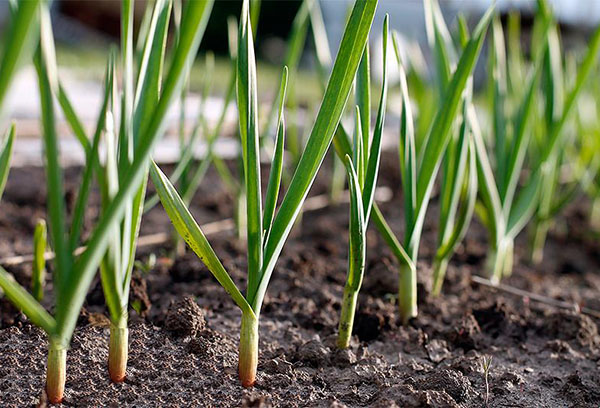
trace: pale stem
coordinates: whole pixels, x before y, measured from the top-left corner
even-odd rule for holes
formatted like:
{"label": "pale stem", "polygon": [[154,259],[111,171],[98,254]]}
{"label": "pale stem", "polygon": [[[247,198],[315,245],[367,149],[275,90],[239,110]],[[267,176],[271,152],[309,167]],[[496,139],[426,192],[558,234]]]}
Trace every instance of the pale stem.
{"label": "pale stem", "polygon": [[244,387],[252,387],[256,381],[256,377],[258,361],[258,320],[253,314],[247,313],[243,313],[242,316],[240,333],[239,358],[238,368],[240,381]]}
{"label": "pale stem", "polygon": [[344,289],[342,306],[338,332],[337,346],[341,349],[349,348],[350,340],[352,335],[355,313],[358,295],[358,291],[347,285],[346,285]]}
{"label": "pale stem", "polygon": [[504,277],[508,277],[512,275],[514,259],[514,240],[509,240],[506,244],[505,254],[504,258],[503,275]]}
{"label": "pale stem", "polygon": [[111,380],[112,382],[119,383],[124,381],[126,377],[126,372],[128,356],[128,337],[127,318],[122,318],[118,325],[111,323],[110,330],[109,354],[108,367]]}
{"label": "pale stem", "polygon": [[547,235],[549,228],[549,222],[545,221],[539,221],[535,226],[532,237],[531,246],[531,260],[533,264],[537,265],[541,263],[543,259],[544,251]]}
{"label": "pale stem", "polygon": [[488,256],[487,265],[490,280],[494,285],[498,284],[503,276],[508,276],[512,273],[513,261],[513,255],[514,245],[513,241],[507,238],[500,241],[500,242],[496,248],[491,248]]}
{"label": "pale stem", "polygon": [[66,375],[66,354],[67,350],[65,346],[59,341],[51,339],[49,344],[47,364],[46,387],[46,392],[50,403],[54,404],[58,404],[62,402],[64,394]]}
{"label": "pale stem", "polygon": [[439,296],[442,287],[449,262],[447,258],[438,259],[436,258],[434,262],[433,269],[433,280],[432,295],[435,297]]}
{"label": "pale stem", "polygon": [[405,263],[401,263],[399,267],[399,282],[398,303],[400,316],[403,324],[407,324],[410,319],[416,317],[418,312],[417,303],[417,280],[416,267],[412,267]]}

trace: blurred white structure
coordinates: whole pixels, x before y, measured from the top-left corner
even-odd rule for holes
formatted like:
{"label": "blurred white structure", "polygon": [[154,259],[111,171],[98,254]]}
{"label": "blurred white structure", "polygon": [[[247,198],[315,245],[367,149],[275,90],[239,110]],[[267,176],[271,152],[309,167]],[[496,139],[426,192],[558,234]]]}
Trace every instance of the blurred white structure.
{"label": "blurred white structure", "polygon": [[[426,42],[424,21],[423,0],[380,0],[374,24],[383,19],[384,13],[389,13],[392,27],[409,38],[422,43]],[[488,7],[495,2],[498,10],[503,13],[516,9],[527,15],[532,15],[535,10],[536,0],[439,0],[440,6],[450,22],[459,11],[471,17],[478,17],[483,14]],[[600,23],[600,0],[548,0],[560,23],[574,26],[582,30],[592,29]],[[332,45],[338,45],[344,25],[344,18],[352,4],[353,0],[320,0],[327,29]]]}
{"label": "blurred white structure", "polygon": [[[548,0],[555,14],[561,23],[576,26],[583,28],[593,28],[599,24],[600,20],[600,1],[596,0]],[[440,2],[456,10],[463,10],[467,12],[471,12],[482,13],[493,2],[489,0],[448,0]],[[497,9],[503,12],[514,9],[518,9],[531,14],[535,9],[535,1],[529,0],[497,0]]]}
{"label": "blurred white structure", "polygon": [[[390,27],[400,34],[402,58],[405,64],[424,65],[429,57],[429,49],[426,35],[423,0],[379,0],[379,5],[373,23],[371,41],[371,58],[374,75],[381,76],[381,28],[385,13],[390,14]],[[593,30],[600,22],[600,0],[548,0],[558,20],[562,24],[573,27],[572,32],[580,32],[587,33]],[[320,0],[326,27],[332,51],[337,51],[344,27],[345,19],[354,0]],[[440,6],[451,29],[456,25],[456,14],[462,11],[470,21],[476,21],[490,6],[494,0],[439,0]],[[505,14],[512,10],[518,10],[525,16],[532,16],[536,8],[536,0],[496,0],[496,8],[501,14]],[[394,56],[390,55],[389,61],[390,79],[393,83],[395,78],[396,64]]]}

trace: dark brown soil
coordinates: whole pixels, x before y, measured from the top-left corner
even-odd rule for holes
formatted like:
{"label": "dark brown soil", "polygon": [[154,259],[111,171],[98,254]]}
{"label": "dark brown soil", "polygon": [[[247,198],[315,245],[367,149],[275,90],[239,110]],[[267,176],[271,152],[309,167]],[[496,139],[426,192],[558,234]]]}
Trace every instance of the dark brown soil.
{"label": "dark brown soil", "polygon": [[[403,328],[396,317],[397,263],[374,229],[369,232],[369,262],[360,299],[352,348],[343,352],[335,349],[335,336],[346,270],[348,207],[342,205],[304,214],[300,231],[287,243],[271,281],[261,316],[259,374],[255,388],[244,390],[237,381],[237,347],[240,312],[211,275],[192,253],[171,262],[164,256],[171,246],[153,248],[159,259],[156,267],[146,274],[136,270],[132,300],[140,314],[132,311],[128,375],[125,384],[110,384],[106,370],[108,329],[100,284],[93,285],[68,355],[65,406],[165,406],[468,407],[596,407],[600,406],[600,339],[596,318],[554,308],[476,285],[469,277],[482,273],[486,248],[486,232],[475,222],[449,269],[443,296],[434,300],[427,296],[431,281],[429,268],[436,221],[434,204],[425,230],[419,274],[420,315]],[[579,203],[568,211],[550,236],[544,262],[539,268],[526,265],[526,238],[517,241],[516,267],[506,284],[600,310],[600,250],[597,238],[586,229],[584,204]],[[0,299],[0,407],[36,406],[43,396],[46,336],[26,321],[5,299]],[[0,209],[0,256],[29,253],[35,219],[44,215],[43,171],[36,169],[13,169]],[[230,217],[233,206],[212,172],[194,201],[193,211],[201,223]],[[243,288],[245,265],[244,246],[231,231],[209,237],[235,281]],[[145,217],[142,234],[167,230],[169,223],[159,207]],[[396,231],[402,231],[400,196],[383,206]],[[382,184],[399,186],[396,168],[384,168]],[[20,283],[28,284],[30,265],[10,268]],[[69,190],[77,186],[76,169],[68,172]],[[482,362],[490,357],[492,362],[486,378]],[[150,250],[142,250],[139,257],[145,261]],[[322,183],[312,192],[323,192]]]}

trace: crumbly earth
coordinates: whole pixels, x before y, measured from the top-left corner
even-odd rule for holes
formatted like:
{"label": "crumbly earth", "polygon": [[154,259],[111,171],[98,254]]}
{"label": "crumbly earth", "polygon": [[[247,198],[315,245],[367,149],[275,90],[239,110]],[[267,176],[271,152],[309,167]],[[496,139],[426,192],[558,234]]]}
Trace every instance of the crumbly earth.
{"label": "crumbly earth", "polygon": [[[100,283],[93,284],[68,353],[66,393],[63,406],[91,407],[100,406],[152,407],[156,406],[351,407],[596,407],[600,406],[600,341],[598,319],[567,310],[561,310],[475,284],[469,277],[485,273],[486,233],[476,222],[450,266],[441,298],[428,298],[431,279],[429,266],[435,240],[436,210],[435,201],[427,220],[419,266],[419,316],[403,328],[396,316],[397,263],[374,229],[369,231],[369,260],[360,299],[351,349],[335,350],[335,335],[346,268],[348,212],[346,204],[304,214],[300,229],[287,244],[274,272],[261,316],[259,372],[256,387],[244,390],[237,381],[237,348],[240,312],[199,260],[191,252],[171,262],[165,256],[171,245],[139,251],[143,261],[151,251],[158,255],[157,266],[147,273],[136,270],[133,282],[130,339],[130,356],[126,382],[111,385],[106,371],[108,328]],[[600,311],[599,238],[587,230],[584,203],[577,203],[560,219],[550,236],[543,265],[534,267],[527,264],[527,239],[518,239],[514,274],[504,283]],[[0,299],[0,407],[19,407],[43,404],[46,337],[4,299]],[[13,169],[0,209],[0,256],[30,252],[35,218],[44,215],[43,173],[38,169]],[[194,201],[193,212],[202,223],[232,215],[231,202],[212,172]],[[235,281],[243,288],[245,264],[244,246],[231,230],[209,237]],[[168,229],[168,221],[159,207],[145,217],[142,234]],[[402,232],[400,196],[382,207],[397,232]],[[390,159],[384,161],[381,184],[400,185]],[[10,268],[19,282],[27,284],[31,273],[29,264]],[[77,170],[67,172],[67,202],[77,184]],[[312,193],[325,192],[323,179]],[[51,283],[47,287],[48,307],[51,303]],[[90,219],[96,214],[96,205],[90,205]],[[491,357],[488,371],[482,368]]]}

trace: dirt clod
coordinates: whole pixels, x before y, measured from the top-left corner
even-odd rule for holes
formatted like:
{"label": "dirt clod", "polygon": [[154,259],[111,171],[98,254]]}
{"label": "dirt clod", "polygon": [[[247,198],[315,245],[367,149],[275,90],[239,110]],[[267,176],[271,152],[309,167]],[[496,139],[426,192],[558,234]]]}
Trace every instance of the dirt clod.
{"label": "dirt clod", "polygon": [[449,341],[455,345],[453,346],[468,350],[476,349],[481,330],[478,323],[473,314],[467,314],[461,318],[456,327],[451,328],[448,334]]}
{"label": "dirt clod", "polygon": [[357,359],[355,354],[352,350],[348,349],[336,349],[333,354],[332,359],[332,363],[340,368],[344,368],[356,363]]}
{"label": "dirt clod", "polygon": [[436,408],[461,408],[448,393],[444,391],[427,390],[427,391],[420,393],[419,402],[419,407]]}
{"label": "dirt clod", "polygon": [[578,372],[575,372],[564,379],[564,384],[561,389],[561,392],[571,400],[575,406],[598,406],[600,403],[600,391],[590,383],[583,378]]}
{"label": "dirt clod", "polygon": [[165,329],[177,336],[193,336],[199,331],[204,329],[205,323],[204,313],[192,297],[187,296],[170,305],[165,321]]}
{"label": "dirt clod", "polygon": [[436,371],[427,377],[426,381],[423,382],[422,387],[425,390],[429,390],[445,392],[453,398],[456,402],[461,403],[466,401],[470,397],[473,392],[472,386],[468,378],[464,376],[461,372],[454,370],[444,369]]}
{"label": "dirt clod", "polygon": [[450,356],[450,353],[447,347],[446,341],[438,339],[435,339],[425,345],[425,348],[428,354],[430,360],[435,363],[438,363],[442,361],[446,358]]}
{"label": "dirt clod", "polygon": [[546,335],[568,341],[574,341],[579,345],[585,347],[596,347],[600,345],[597,324],[589,317],[579,313],[568,311],[562,311],[551,314],[550,318],[548,323],[542,326],[541,331]]}
{"label": "dirt clod", "polygon": [[301,345],[298,349],[296,353],[296,359],[301,362],[313,367],[318,367],[323,365],[328,362],[330,353],[330,349],[324,345],[319,339],[314,339],[316,340],[311,340]]}

